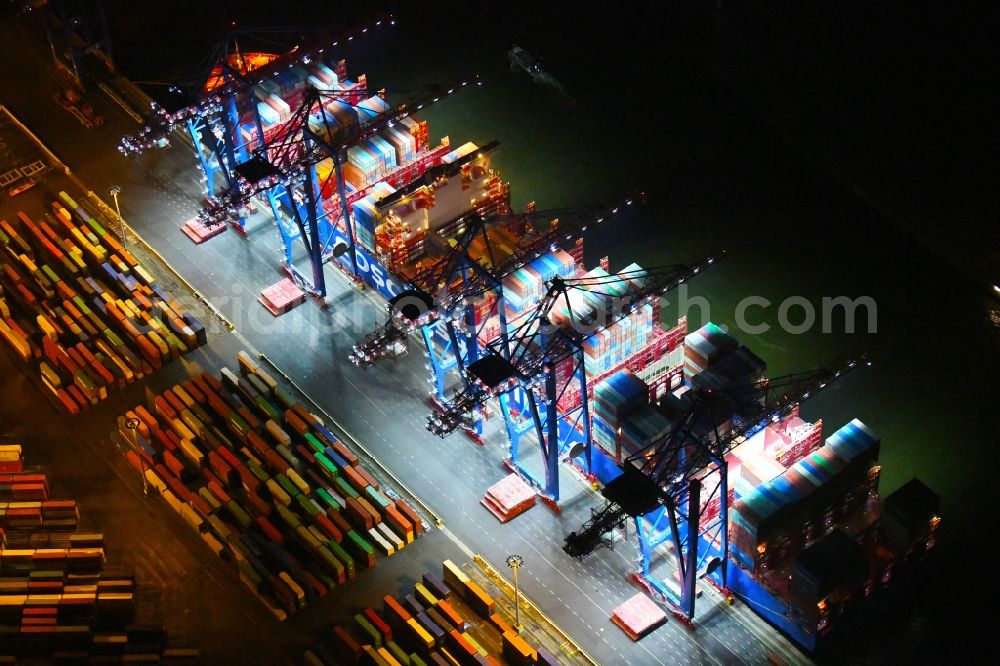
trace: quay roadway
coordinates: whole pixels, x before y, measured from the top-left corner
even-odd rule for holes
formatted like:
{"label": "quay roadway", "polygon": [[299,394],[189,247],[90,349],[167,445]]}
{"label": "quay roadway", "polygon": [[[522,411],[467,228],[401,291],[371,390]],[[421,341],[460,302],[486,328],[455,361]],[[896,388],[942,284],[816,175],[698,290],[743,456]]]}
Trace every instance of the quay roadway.
{"label": "quay roadway", "polygon": [[628,579],[638,554],[632,543],[620,543],[616,550],[602,550],[580,563],[561,551],[564,535],[580,526],[598,502],[571,473],[563,472],[564,501],[561,516],[540,505],[502,527],[479,503],[483,490],[503,476],[504,446],[495,440],[480,449],[459,434],[442,441],[425,431],[427,379],[423,356],[413,343],[410,355],[370,370],[361,370],[345,361],[352,345],[383,316],[380,297],[358,290],[333,268],[328,268],[328,310],[309,302],[275,320],[256,301],[261,289],[281,279],[279,242],[276,231],[262,220],[252,223],[247,240],[230,230],[197,247],[178,228],[195,213],[202,194],[195,155],[176,137],[171,148],[129,160],[114,149],[120,136],[136,129],[134,122],[98,92],[88,101],[108,120],[103,127],[85,130],[51,99],[58,83],[32,25],[8,22],[2,29],[4,58],[0,58],[0,77],[14,83],[5,90],[5,101],[91,189],[103,197],[112,185],[120,185],[122,212],[131,226],[204,296],[215,304],[253,346],[266,355],[444,519],[446,527],[473,550],[497,565],[513,552],[526,559],[520,575],[523,591],[603,664],[765,664],[768,651],[779,653],[789,664],[806,661],[792,645],[743,606],[729,607],[708,589],[700,600],[697,630],[692,633],[673,620],[636,644],[609,622],[611,610],[638,591]]}

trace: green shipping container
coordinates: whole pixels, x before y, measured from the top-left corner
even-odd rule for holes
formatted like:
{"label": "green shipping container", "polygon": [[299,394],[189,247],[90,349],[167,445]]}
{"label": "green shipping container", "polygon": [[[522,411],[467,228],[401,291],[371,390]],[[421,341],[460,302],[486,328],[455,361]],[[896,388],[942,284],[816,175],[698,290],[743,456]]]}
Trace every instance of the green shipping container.
{"label": "green shipping container", "polygon": [[383,644],[381,635],[375,628],[361,613],[354,615],[354,620],[359,627],[363,635],[367,635],[371,641],[375,648],[381,648]]}
{"label": "green shipping container", "polygon": [[234,500],[230,500],[226,505],[229,512],[233,518],[241,527],[244,530],[248,529],[252,522],[251,517]]}
{"label": "green shipping container", "polygon": [[347,482],[343,478],[339,477],[334,480],[335,489],[340,491],[344,495],[356,499],[360,496],[355,489]]}
{"label": "green shipping container", "polygon": [[267,415],[267,417],[277,422],[280,422],[281,414],[267,399],[262,396],[257,396],[255,402],[259,409]]}
{"label": "green shipping container", "polygon": [[295,498],[297,495],[301,494],[299,490],[284,474],[279,472],[273,478],[291,498]]}
{"label": "green shipping container", "polygon": [[251,460],[247,460],[245,464],[252,474],[262,482],[265,482],[272,477],[259,465]]}
{"label": "green shipping container", "polygon": [[289,409],[298,402],[293,398],[280,386],[276,386],[274,392],[276,399],[287,409]]}
{"label": "green shipping container", "polygon": [[320,463],[322,472],[332,481],[340,476],[340,472],[336,465],[323,454],[318,452],[314,457]]}
{"label": "green shipping container", "polygon": [[353,578],[356,574],[356,567],[354,559],[342,546],[335,541],[331,540],[326,543],[326,546],[329,550],[345,567],[347,571],[348,578]]}
{"label": "green shipping container", "polygon": [[339,504],[325,488],[319,488],[315,491],[317,496],[321,499],[321,501],[329,507],[339,510],[343,508]]}
{"label": "green shipping container", "polygon": [[313,434],[306,432],[304,437],[309,445],[314,449],[315,453],[320,453],[325,452],[326,446],[319,441]]}
{"label": "green shipping container", "polygon": [[311,517],[314,517],[323,513],[321,509],[309,498],[300,494],[295,497],[295,501],[299,506],[303,512]]}
{"label": "green shipping container", "polygon": [[249,424],[238,414],[234,410],[227,415],[227,425],[230,431],[239,438],[240,441],[245,441],[246,437],[246,433],[250,430]]}
{"label": "green shipping container", "polygon": [[402,666],[411,666],[411,661],[409,657],[401,647],[393,641],[389,641],[386,646],[390,652]]}
{"label": "green shipping container", "polygon": [[297,515],[278,501],[274,506],[277,513],[281,518],[282,521],[287,525],[289,529],[293,530],[301,525],[301,521]]}
{"label": "green shipping container", "polygon": [[352,549],[368,567],[374,566],[375,562],[375,552],[373,547],[362,537],[354,530],[350,530],[347,535],[348,538],[346,542]]}

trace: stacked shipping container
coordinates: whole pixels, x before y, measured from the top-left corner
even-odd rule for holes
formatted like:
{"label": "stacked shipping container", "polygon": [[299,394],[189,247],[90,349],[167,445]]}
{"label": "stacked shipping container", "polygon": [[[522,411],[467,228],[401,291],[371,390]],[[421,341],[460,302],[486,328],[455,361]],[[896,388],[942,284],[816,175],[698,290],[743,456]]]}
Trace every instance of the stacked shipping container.
{"label": "stacked shipping container", "polygon": [[[169,664],[198,663],[198,651],[167,648],[163,626],[136,616],[136,583],[130,575],[109,575],[105,570],[105,543],[103,533],[77,533],[79,515],[75,501],[48,499],[48,480],[43,472],[22,472],[21,445],[2,445],[0,449],[5,471],[0,474],[0,500],[13,499],[17,501],[0,501],[0,661],[13,663],[20,658],[47,663],[52,659],[71,657],[82,663],[150,663]],[[40,501],[23,501],[25,489],[31,497],[40,497]]]}
{"label": "stacked shipping container", "polygon": [[619,435],[622,419],[647,406],[649,397],[648,385],[629,371],[621,371],[596,384],[593,390],[593,397],[590,403],[592,419],[592,435],[593,443],[615,458],[616,462],[621,462],[621,453]]}
{"label": "stacked shipping container", "polygon": [[558,662],[552,654],[529,645],[496,610],[496,603],[451,560],[443,562],[444,582],[427,572],[413,587],[413,593],[400,596],[384,595],[382,612],[369,608],[355,615],[353,627],[334,627],[332,653],[324,644],[306,652],[306,660],[311,664],[338,662],[345,658],[354,663],[369,663],[381,666],[484,666],[497,664],[555,666]]}
{"label": "stacked shipping container", "polygon": [[140,405],[126,415],[143,423],[134,436],[138,449],[128,453],[131,462],[219,556],[232,557],[242,579],[280,619],[354,576],[359,568],[374,567],[376,551],[389,556],[412,541],[422,530],[422,520],[404,500],[391,500],[357,458],[323,423],[293,398],[245,353],[239,355],[241,374],[223,368],[221,381],[207,372],[191,378],[155,397],[148,409]]}
{"label": "stacked shipping container", "polygon": [[107,397],[109,392],[135,381],[207,340],[204,327],[167,293],[163,291],[147,270],[89,213],[63,191],[52,205],[53,214],[34,219],[20,211],[16,222],[0,221],[0,243],[4,257],[0,270],[0,334],[22,360],[36,371],[62,407],[73,414]]}
{"label": "stacked shipping container", "polygon": [[714,361],[738,347],[738,343],[735,338],[713,323],[708,323],[697,331],[690,334],[685,338],[685,357],[684,376],[688,381],[694,376],[706,371]]}
{"label": "stacked shipping container", "polygon": [[809,542],[829,531],[836,522],[842,521],[865,506],[871,490],[877,486],[877,471],[874,466],[878,456],[879,438],[861,422],[855,419],[828,438],[824,446],[796,463],[790,468],[737,500],[733,509],[730,529],[731,555],[738,564],[753,574],[760,574],[779,565]]}

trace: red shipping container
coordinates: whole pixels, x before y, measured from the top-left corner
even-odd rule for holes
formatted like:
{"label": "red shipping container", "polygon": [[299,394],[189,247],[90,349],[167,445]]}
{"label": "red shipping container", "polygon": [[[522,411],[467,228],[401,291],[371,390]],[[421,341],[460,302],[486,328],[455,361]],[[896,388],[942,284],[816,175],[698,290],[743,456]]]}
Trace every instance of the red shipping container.
{"label": "red shipping container", "polygon": [[171,406],[176,414],[179,414],[187,408],[183,401],[172,391],[168,390],[163,393],[162,396]]}
{"label": "red shipping container", "polygon": [[315,517],[315,525],[333,540],[339,543],[342,542],[343,536],[342,532],[338,529],[326,515],[320,514]]}
{"label": "red shipping container", "polygon": [[385,642],[389,642],[393,640],[392,630],[386,622],[371,608],[368,608],[364,610],[364,615],[371,623],[383,636]]}
{"label": "red shipping container", "polygon": [[233,468],[237,469],[244,467],[243,462],[238,459],[232,451],[222,446],[217,449],[218,454]]}
{"label": "red shipping container", "polygon": [[209,388],[216,392],[220,391],[222,389],[222,385],[220,381],[214,376],[207,372],[203,372],[201,376],[202,380],[206,383]]}
{"label": "red shipping container", "polygon": [[203,405],[206,403],[206,398],[205,394],[194,380],[189,379],[182,382],[182,386],[184,389],[198,404]]}
{"label": "red shipping container", "polygon": [[423,532],[422,522],[416,512],[403,500],[396,500],[395,504],[397,509],[406,519],[410,521],[417,535]]}
{"label": "red shipping container", "polygon": [[358,463],[358,457],[352,452],[341,442],[337,441],[331,446],[335,451],[352,465]]}
{"label": "red shipping container", "polygon": [[265,516],[257,516],[256,520],[266,537],[278,545],[283,544],[283,537],[281,534]]}
{"label": "red shipping container", "polygon": [[360,493],[364,493],[365,489],[368,485],[367,481],[360,475],[354,467],[349,466],[342,469],[343,470],[345,478],[354,489]]}
{"label": "red shipping container", "polygon": [[339,625],[334,627],[333,631],[335,643],[344,653],[350,655],[356,663],[364,652],[359,642],[346,630]]}
{"label": "red shipping container", "polygon": [[367,483],[369,485],[373,487],[377,490],[379,489],[379,484],[365,468],[360,465],[356,464],[352,467]]}
{"label": "red shipping container", "polygon": [[163,461],[166,467],[178,478],[183,478],[185,468],[182,462],[168,450],[163,452]]}
{"label": "red shipping container", "polygon": [[342,512],[331,507],[326,509],[326,515],[342,534],[346,535],[353,528],[344,516]]}
{"label": "red shipping container", "polygon": [[355,528],[366,531],[373,528],[375,524],[373,517],[355,498],[346,497],[347,512],[347,516]]}
{"label": "red shipping container", "polygon": [[248,508],[253,516],[261,516],[265,517],[270,516],[273,511],[273,507],[259,497],[256,493],[248,491],[246,493]]}
{"label": "red shipping container", "polygon": [[208,482],[208,488],[217,499],[222,503],[228,503],[232,498],[227,494],[218,480],[213,479]]}
{"label": "red shipping container", "polygon": [[247,434],[247,441],[253,451],[261,457],[266,457],[267,453],[271,451],[266,442],[256,432],[251,430]]}

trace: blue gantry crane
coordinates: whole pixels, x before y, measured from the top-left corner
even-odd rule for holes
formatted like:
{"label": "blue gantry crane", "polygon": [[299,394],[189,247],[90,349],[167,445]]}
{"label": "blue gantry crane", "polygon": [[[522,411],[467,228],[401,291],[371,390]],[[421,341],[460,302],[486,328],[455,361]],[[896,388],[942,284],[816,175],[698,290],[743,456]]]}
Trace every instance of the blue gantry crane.
{"label": "blue gantry crane", "polygon": [[[500,215],[484,215],[479,211],[471,211],[446,224],[444,228],[461,230],[456,238],[446,239],[433,235],[443,253],[439,259],[412,277],[406,289],[390,300],[387,306],[389,317],[353,349],[350,360],[361,367],[368,367],[391,355],[399,345],[405,345],[410,333],[419,328],[428,355],[437,400],[446,401],[448,373],[455,371],[466,389],[471,381],[464,370],[481,358],[484,329],[495,315],[499,322],[499,347],[505,355],[510,348],[503,284],[507,276],[558,246],[574,243],[589,226],[598,224],[632,205],[634,199],[627,199],[616,207],[585,206]],[[482,435],[480,419],[471,419],[467,431],[474,436]],[[381,204],[389,207],[406,195],[402,191]],[[477,306],[485,301],[490,308],[477,316]],[[498,239],[493,232],[501,229],[512,231]],[[471,245],[480,240],[477,253],[470,252]],[[478,152],[490,152],[496,145],[491,144]],[[515,247],[508,245],[512,237],[518,239]]]}
{"label": "blue gantry crane", "polygon": [[[700,385],[695,375],[692,388],[681,396],[686,408],[671,424],[670,431],[624,461],[621,475],[607,483],[601,491],[607,503],[578,531],[567,535],[563,551],[580,559],[602,546],[611,544],[604,535],[634,519],[638,539],[643,579],[690,618],[694,615],[697,578],[712,574],[723,588],[727,586],[728,516],[728,485],[726,455],[734,446],[789,415],[796,406],[850,370],[869,362],[864,354],[826,368],[735,386],[714,387]],[[668,541],[672,544],[679,582],[679,592],[649,574],[656,548]],[[716,498],[720,504],[719,514],[706,520],[701,509]],[[707,494],[702,490],[705,483],[710,483]]]}
{"label": "blue gantry crane", "polygon": [[[316,27],[231,28],[207,57],[208,67],[188,81],[172,85],[159,95],[147,124],[137,133],[122,139],[118,147],[125,155],[136,155],[148,149],[168,145],[170,136],[175,129],[184,128],[192,140],[204,177],[206,198],[214,198],[219,191],[233,188],[238,176],[233,172],[237,165],[250,159],[254,150],[267,145],[268,140],[257,104],[256,89],[287,68],[324,60],[324,52],[380,26],[395,24],[391,14],[377,18],[343,35],[306,48],[295,47],[285,54],[249,53],[240,49],[240,40],[269,39],[281,34],[317,32]],[[244,215],[235,220],[242,229],[246,220]],[[354,89],[365,89],[365,81],[353,84]],[[249,114],[249,123],[240,121]]]}
{"label": "blue gantry crane", "polygon": [[[236,164],[231,187],[208,201],[200,214],[206,225],[231,223],[246,216],[246,208],[254,197],[263,196],[268,201],[284,245],[284,266],[291,276],[313,294],[322,297],[327,294],[323,266],[330,257],[343,260],[351,275],[357,278],[359,270],[359,255],[365,258],[354,237],[350,202],[342,169],[348,147],[364,141],[421,109],[479,81],[474,79],[451,86],[434,85],[407,89],[413,96],[405,102],[392,106],[366,120],[343,123],[324,110],[330,102],[361,93],[367,95],[367,90],[325,90],[309,87],[302,102],[272,141],[251,150],[249,158]],[[313,275],[303,275],[292,262],[296,240],[305,247]],[[412,167],[416,176],[437,173],[420,158]],[[334,190],[338,201],[347,203],[328,208],[323,205],[324,193]],[[318,174],[317,165],[328,159],[334,166],[324,178]],[[358,197],[370,187],[353,194]],[[466,159],[478,159],[474,153]],[[457,168],[466,163],[460,160]]]}
{"label": "blue gantry crane", "polygon": [[[510,459],[514,466],[552,501],[559,501],[558,465],[563,455],[578,458],[587,473],[592,472],[592,446],[584,349],[587,340],[612,326],[638,308],[700,273],[716,260],[713,254],[692,263],[631,271],[604,277],[555,277],[546,283],[546,293],[536,308],[505,338],[491,342],[481,357],[466,368],[468,383],[454,398],[428,418],[427,429],[440,436],[447,436],[476,416],[491,397],[499,397],[510,447]],[[600,306],[576,313],[570,295],[571,290],[582,290],[607,296],[600,300]],[[539,447],[544,472],[540,475],[531,471],[522,456],[522,443]],[[559,410],[559,399],[572,387],[577,387],[581,398],[579,405],[568,410]],[[613,283],[620,289],[613,294],[602,294],[602,288],[610,289]],[[557,317],[556,307],[566,305]]]}

